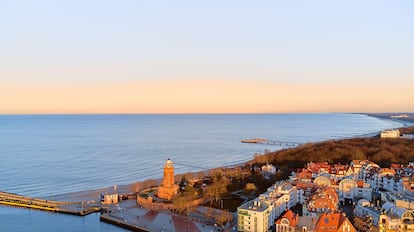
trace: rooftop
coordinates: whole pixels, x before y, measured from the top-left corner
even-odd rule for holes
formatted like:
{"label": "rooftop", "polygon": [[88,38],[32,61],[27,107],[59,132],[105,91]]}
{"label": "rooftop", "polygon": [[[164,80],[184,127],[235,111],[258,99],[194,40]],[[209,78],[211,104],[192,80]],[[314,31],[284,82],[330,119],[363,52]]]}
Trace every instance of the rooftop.
{"label": "rooftop", "polygon": [[281,218],[276,221],[276,224],[281,224],[282,219],[287,219],[289,221],[289,225],[292,227],[296,227],[299,219],[299,215],[294,213],[293,211],[289,210],[281,217]]}
{"label": "rooftop", "polygon": [[340,213],[333,213],[327,214],[325,213],[321,215],[317,223],[316,227],[316,231],[324,231],[331,232],[329,231],[336,232],[337,232],[339,228],[345,221],[347,219],[346,216]]}
{"label": "rooftop", "polygon": [[264,202],[258,201],[256,198],[255,200],[249,201],[239,207],[238,208],[238,209],[247,210],[251,211],[262,212],[268,209],[268,204]]}

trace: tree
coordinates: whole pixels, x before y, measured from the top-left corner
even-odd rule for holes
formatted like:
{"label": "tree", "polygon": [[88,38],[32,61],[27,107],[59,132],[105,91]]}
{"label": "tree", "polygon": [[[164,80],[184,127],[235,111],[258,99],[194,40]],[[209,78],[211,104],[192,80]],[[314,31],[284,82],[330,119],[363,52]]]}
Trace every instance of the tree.
{"label": "tree", "polygon": [[354,149],[352,153],[352,160],[364,160],[366,159],[366,155],[359,149]]}
{"label": "tree", "polygon": [[376,163],[382,167],[389,167],[391,163],[396,162],[397,159],[396,159],[395,155],[390,152],[383,150],[380,151],[372,157],[372,161],[376,162]]}
{"label": "tree", "polygon": [[247,183],[245,187],[245,190],[248,191],[253,191],[257,190],[257,188],[254,183]]}
{"label": "tree", "polygon": [[186,208],[186,204],[188,200],[188,199],[184,198],[186,197],[181,196],[177,196],[177,197],[172,200],[174,201],[172,201],[176,209],[179,213],[181,213],[185,212]]}
{"label": "tree", "polygon": [[210,200],[210,206],[211,206],[213,198],[216,202],[219,202],[222,194],[227,192],[227,187],[228,183],[226,181],[222,180],[222,181],[212,183],[212,184],[206,187],[204,192],[204,196]]}
{"label": "tree", "polygon": [[224,225],[228,222],[232,220],[233,220],[233,216],[230,212],[222,210],[216,217],[216,221],[218,225]]}

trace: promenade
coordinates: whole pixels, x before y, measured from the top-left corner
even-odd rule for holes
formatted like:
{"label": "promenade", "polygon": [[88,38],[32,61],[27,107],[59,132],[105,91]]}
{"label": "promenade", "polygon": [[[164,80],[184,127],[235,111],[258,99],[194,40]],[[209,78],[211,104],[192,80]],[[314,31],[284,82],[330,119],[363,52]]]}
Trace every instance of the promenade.
{"label": "promenade", "polygon": [[[167,211],[165,212],[160,212],[147,209],[137,205],[133,199],[121,202],[118,207],[111,208],[112,212],[101,216],[101,220],[110,223],[124,227],[136,231],[153,231],[176,232],[184,231],[193,232],[204,232],[227,231],[233,231],[233,227],[237,224],[234,219],[232,224],[228,224],[224,228],[213,225],[207,225],[202,222],[203,219],[195,214],[192,214],[191,217],[187,217],[174,214]],[[206,210],[206,207],[198,207],[197,209],[201,211]]]}

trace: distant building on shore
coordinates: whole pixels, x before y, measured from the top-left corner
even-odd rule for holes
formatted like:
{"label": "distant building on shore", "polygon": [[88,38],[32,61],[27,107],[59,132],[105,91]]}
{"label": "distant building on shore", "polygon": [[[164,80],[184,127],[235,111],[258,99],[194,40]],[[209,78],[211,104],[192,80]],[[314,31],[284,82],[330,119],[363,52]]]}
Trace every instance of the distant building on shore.
{"label": "distant building on shore", "polygon": [[177,194],[178,192],[179,186],[175,184],[174,179],[174,169],[173,162],[169,159],[168,158],[164,165],[164,174],[162,182],[158,189],[157,197],[165,199],[170,200],[171,200],[173,196]]}
{"label": "distant building on shore", "polygon": [[400,114],[398,115],[391,115],[390,118],[397,118],[395,119],[404,118],[410,118],[410,116],[406,114]]}
{"label": "distant building on shore", "polygon": [[385,130],[381,132],[380,137],[383,138],[399,138],[400,136],[400,131],[397,129],[393,129],[395,130]]}
{"label": "distant building on shore", "polygon": [[109,192],[101,193],[101,204],[107,205],[112,204],[118,204],[119,200],[119,194],[117,192],[117,187],[115,184],[113,190]]}
{"label": "distant building on shore", "polygon": [[118,193],[114,192],[110,193],[107,193],[101,194],[101,204],[107,205],[112,204],[118,204],[119,200],[119,196]]}

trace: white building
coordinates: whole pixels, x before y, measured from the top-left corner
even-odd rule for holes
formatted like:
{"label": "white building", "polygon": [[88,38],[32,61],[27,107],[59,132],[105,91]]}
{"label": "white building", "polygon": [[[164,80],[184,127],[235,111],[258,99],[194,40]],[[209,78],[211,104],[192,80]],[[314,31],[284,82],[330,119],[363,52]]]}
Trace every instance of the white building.
{"label": "white building", "polygon": [[259,201],[263,202],[269,205],[270,212],[269,215],[269,225],[273,224],[274,220],[284,213],[286,211],[294,207],[298,202],[298,198],[297,188],[289,183],[283,181],[279,181],[272,186],[264,193],[259,196]]}
{"label": "white building", "polygon": [[262,166],[261,168],[262,172],[267,173],[269,173],[275,175],[276,173],[276,167],[271,164],[266,163],[268,164]]}
{"label": "white building", "polygon": [[107,204],[105,205],[112,204],[118,204],[119,200],[119,196],[118,193],[114,192],[112,193],[102,193],[101,196],[101,204]]}
{"label": "white building", "polygon": [[403,208],[398,207],[390,202],[388,202],[383,205],[382,209],[382,213],[379,218],[379,227],[380,231],[414,231],[414,211]]}
{"label": "white building", "polygon": [[238,231],[242,232],[267,232],[269,228],[269,223],[268,223],[270,211],[269,205],[263,202],[258,201],[258,199],[255,199],[244,204],[237,208],[238,220]]}
{"label": "white building", "polygon": [[362,218],[366,216],[371,216],[373,220],[373,225],[380,228],[379,229],[380,232],[391,231],[414,231],[414,211],[399,207],[392,203],[388,202],[384,204],[381,208],[371,206],[369,202],[365,199],[361,199],[355,207],[354,211],[354,215]]}
{"label": "white building", "polygon": [[397,129],[393,129],[395,130],[385,130],[381,132],[380,137],[383,138],[399,138],[400,136],[400,131]]}
{"label": "white building", "polygon": [[[294,207],[298,202],[298,197],[297,188],[293,186],[288,182],[284,181],[279,181],[272,186],[268,188],[267,192],[264,193],[254,200],[248,202],[238,208],[238,219],[239,231],[267,231],[264,226],[272,226],[276,218],[277,218],[285,212],[290,209]],[[266,217],[266,223],[262,223],[262,217]]]}
{"label": "white building", "polygon": [[365,178],[368,183],[371,184],[373,191],[377,191],[382,188],[383,189],[390,191],[403,192],[405,188],[404,187],[404,180],[397,175],[394,174],[396,173],[392,170],[387,168],[383,168],[383,169],[373,171],[367,174]]}
{"label": "white building", "polygon": [[372,200],[372,189],[370,184],[368,183],[364,183],[361,179],[360,181],[356,181],[352,179],[344,179],[339,183],[338,194],[339,199],[340,203],[345,203],[345,201],[354,201],[360,199],[366,199],[370,201]]}
{"label": "white building", "polygon": [[358,202],[355,206],[354,211],[354,215],[358,217],[363,218],[366,216],[371,216],[373,221],[373,225],[376,226],[378,226],[380,214],[381,214],[381,208],[371,206],[370,202],[368,200],[362,199],[358,201]]}

